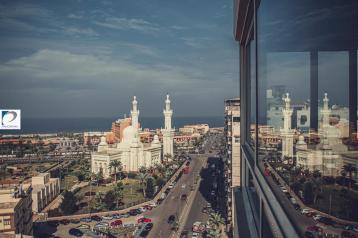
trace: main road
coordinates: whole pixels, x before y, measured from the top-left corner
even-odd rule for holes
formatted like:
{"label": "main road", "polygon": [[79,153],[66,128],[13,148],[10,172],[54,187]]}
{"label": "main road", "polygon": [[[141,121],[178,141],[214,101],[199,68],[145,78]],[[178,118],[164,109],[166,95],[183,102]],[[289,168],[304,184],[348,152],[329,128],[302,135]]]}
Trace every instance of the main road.
{"label": "main road", "polygon": [[[169,224],[168,221],[169,216],[174,215],[177,222],[179,219],[179,223],[185,216],[185,211],[190,208],[193,199],[197,191],[195,181],[196,177],[200,174],[201,169],[206,162],[207,156],[203,155],[191,155],[192,159],[190,165],[190,170],[188,174],[183,174],[164,200],[157,208],[151,211],[146,213],[146,215],[153,220],[154,227],[153,228],[148,236],[150,238],[165,238],[174,237],[173,224]],[[181,197],[183,194],[187,195],[187,200],[182,200]]]}

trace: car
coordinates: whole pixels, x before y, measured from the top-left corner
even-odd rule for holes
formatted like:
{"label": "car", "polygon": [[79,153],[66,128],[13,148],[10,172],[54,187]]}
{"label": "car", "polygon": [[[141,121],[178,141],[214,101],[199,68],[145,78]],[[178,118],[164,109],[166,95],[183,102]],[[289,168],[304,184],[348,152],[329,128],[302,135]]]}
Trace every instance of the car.
{"label": "car", "polygon": [[314,215],[313,218],[315,221],[320,221],[318,220],[322,218],[322,216],[320,215]]}
{"label": "car", "polygon": [[167,222],[170,224],[174,223],[175,219],[175,215],[171,215],[170,217],[169,215]]}
{"label": "car", "polygon": [[181,200],[187,200],[187,195],[186,194],[182,194],[181,196]]}
{"label": "car", "polygon": [[344,226],[345,231],[346,230],[352,230],[356,232],[358,232],[358,226],[357,225],[347,224]]}
{"label": "car", "polygon": [[317,215],[317,213],[312,211],[313,212],[311,212],[304,214],[308,217],[313,217]]}
{"label": "car", "polygon": [[140,207],[139,209],[141,212],[142,213],[146,212],[148,210],[144,207]]}
{"label": "car", "polygon": [[144,230],[149,231],[153,228],[153,223],[150,222],[148,223],[144,226]]}
{"label": "car", "polygon": [[93,221],[97,221],[98,222],[102,220],[102,218],[96,215],[92,215],[94,216],[91,216],[91,220]]}
{"label": "car", "polygon": [[208,209],[205,207],[203,208],[202,209],[202,213],[208,213]]}
{"label": "car", "polygon": [[292,204],[297,204],[297,200],[295,198],[291,197],[290,200]]}
{"label": "car", "polygon": [[305,233],[305,237],[308,238],[319,238],[318,234],[316,232],[306,231]]}
{"label": "car", "polygon": [[111,220],[114,218],[110,215],[106,215],[101,217],[103,221],[104,220]]}
{"label": "car", "polygon": [[354,238],[357,237],[353,234],[347,231],[342,231],[341,234],[341,238]]}
{"label": "car", "polygon": [[190,233],[186,230],[183,230],[180,235],[180,238],[188,238],[188,233]]}
{"label": "car", "polygon": [[122,220],[118,219],[116,220],[111,222],[110,225],[112,227],[114,227],[119,226],[123,224]]}
{"label": "car", "polygon": [[80,221],[82,222],[86,222],[87,223],[92,221],[93,220],[89,217],[83,217],[85,218],[81,218]]}
{"label": "car", "polygon": [[211,208],[211,206],[212,208],[211,203],[208,202],[206,207],[209,208]]}
{"label": "car", "polygon": [[82,224],[78,226],[77,229],[86,230],[90,230],[91,229],[90,225],[86,224]]}
{"label": "car", "polygon": [[171,183],[172,184],[169,184],[168,188],[171,189],[175,186]]}
{"label": "car", "polygon": [[298,204],[293,204],[293,206],[295,209],[296,210],[300,210],[300,205]]}
{"label": "car", "polygon": [[138,209],[132,209],[129,211],[129,215],[131,216],[135,216],[139,214],[137,210]]}
{"label": "car", "polygon": [[160,198],[158,199],[157,200],[157,205],[160,205],[163,201],[165,199]]}
{"label": "car", "polygon": [[149,202],[149,206],[155,208],[153,207],[157,207],[157,204],[154,202],[150,203]]}
{"label": "car", "polygon": [[116,214],[112,214],[112,218],[114,219],[118,219],[123,218],[123,214],[122,214],[114,213]]}
{"label": "car", "polygon": [[205,226],[199,221],[197,221],[193,223],[192,230],[194,232],[203,232],[205,230]]}
{"label": "car", "polygon": [[147,210],[152,210],[153,208],[153,207],[149,205],[144,205],[146,206],[142,206]]}
{"label": "car", "polygon": [[94,225],[96,226],[93,227],[98,228],[105,228],[109,226],[110,225],[106,222],[100,222]]}
{"label": "car", "polygon": [[140,223],[150,223],[153,221],[149,218],[144,217],[140,218],[137,220],[138,225]]}
{"label": "car", "polygon": [[283,186],[281,186],[281,189],[283,193],[288,193],[288,190]]}
{"label": "car", "polygon": [[123,215],[122,213],[122,218],[126,218],[130,217],[130,214],[128,213],[124,213]]}
{"label": "car", "polygon": [[210,196],[215,196],[216,194],[214,190],[212,190],[210,194],[212,195]]}
{"label": "car", "polygon": [[333,225],[336,223],[330,218],[326,217],[322,217],[318,219],[318,221],[326,225]]}
{"label": "car", "polygon": [[306,227],[308,228],[305,230],[312,232],[316,232],[320,233],[324,231],[323,230],[321,227],[315,225],[313,226]]}
{"label": "car", "polygon": [[199,238],[199,233],[195,232],[192,233],[192,238]]}
{"label": "car", "polygon": [[301,211],[301,214],[307,214],[311,212],[312,212],[312,210],[307,208],[303,208]]}
{"label": "car", "polygon": [[144,230],[140,233],[139,237],[143,237],[143,238],[148,236],[149,232],[149,231]]}
{"label": "car", "polygon": [[83,232],[76,228],[72,228],[69,230],[69,234],[76,237],[80,237],[83,236]]}
{"label": "car", "polygon": [[138,214],[139,214],[143,213],[141,209],[140,208],[136,208],[138,209],[135,209],[137,213]]}

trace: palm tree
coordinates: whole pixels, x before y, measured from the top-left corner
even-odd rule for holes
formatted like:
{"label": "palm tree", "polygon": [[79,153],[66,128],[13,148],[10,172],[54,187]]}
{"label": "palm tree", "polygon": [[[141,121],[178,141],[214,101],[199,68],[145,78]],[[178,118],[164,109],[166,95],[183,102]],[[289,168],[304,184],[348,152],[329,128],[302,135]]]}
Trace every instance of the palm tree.
{"label": "palm tree", "polygon": [[208,238],[222,238],[222,236],[219,230],[214,229],[210,229],[208,234]]}
{"label": "palm tree", "polygon": [[210,215],[209,222],[213,224],[216,228],[217,229],[221,230],[220,227],[221,224],[224,224],[224,220],[219,213],[211,213]]}
{"label": "palm tree", "polygon": [[109,169],[113,168],[114,169],[115,179],[115,183],[117,183],[117,168],[119,172],[120,171],[122,170],[122,163],[118,160],[111,160],[109,164]]}
{"label": "palm tree", "polygon": [[117,183],[114,189],[114,193],[116,197],[116,207],[118,210],[119,204],[119,202],[123,200],[124,194],[123,190],[124,188],[122,182],[118,182],[120,183]]}
{"label": "palm tree", "polygon": [[103,179],[103,172],[100,170],[98,173],[94,174],[95,178],[97,181],[97,188],[99,185],[99,181]]}
{"label": "palm tree", "polygon": [[138,177],[140,181],[141,187],[142,185],[143,196],[146,197],[145,190],[147,180],[148,176],[148,174],[146,173],[140,173],[139,172]]}
{"label": "palm tree", "polygon": [[[349,185],[348,189],[352,188],[351,187],[352,179],[352,173],[356,173],[357,172],[357,168],[351,164],[347,164],[342,167],[342,171],[344,171],[346,175],[347,173],[349,176],[350,182],[349,180]],[[344,178],[346,176],[345,174]]]}

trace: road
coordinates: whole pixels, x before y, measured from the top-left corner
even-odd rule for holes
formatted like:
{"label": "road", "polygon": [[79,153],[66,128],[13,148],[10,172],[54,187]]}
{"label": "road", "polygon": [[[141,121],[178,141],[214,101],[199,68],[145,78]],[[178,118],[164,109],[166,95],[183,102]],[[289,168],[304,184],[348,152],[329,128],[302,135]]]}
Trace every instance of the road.
{"label": "road", "polygon": [[[149,238],[167,238],[174,233],[172,230],[172,225],[167,222],[169,216],[174,215],[178,219],[183,213],[184,209],[187,209],[186,206],[190,206],[191,201],[191,197],[196,197],[189,193],[195,193],[197,190],[191,191],[191,186],[198,186],[194,184],[195,177],[199,174],[202,167],[206,162],[206,156],[202,155],[192,155],[192,160],[190,166],[190,174],[183,174],[174,187],[169,193],[166,198],[161,205],[157,208],[145,214],[153,220],[154,226],[148,237]],[[189,197],[187,201],[181,200],[181,195],[185,194]]]}

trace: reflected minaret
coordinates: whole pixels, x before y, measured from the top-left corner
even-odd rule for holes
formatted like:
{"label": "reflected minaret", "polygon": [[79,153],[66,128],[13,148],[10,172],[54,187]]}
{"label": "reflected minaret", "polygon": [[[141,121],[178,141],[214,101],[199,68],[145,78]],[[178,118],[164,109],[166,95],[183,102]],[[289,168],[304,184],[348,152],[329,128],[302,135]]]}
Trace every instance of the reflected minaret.
{"label": "reflected minaret", "polygon": [[282,98],[282,99],[284,103],[284,107],[282,111],[283,112],[284,120],[284,127],[280,129],[280,133],[282,140],[282,158],[287,157],[293,157],[293,138],[294,132],[291,127],[291,123],[293,110],[291,108],[290,104],[291,100],[288,93],[287,92],[286,97]]}

